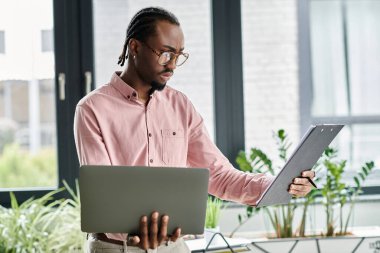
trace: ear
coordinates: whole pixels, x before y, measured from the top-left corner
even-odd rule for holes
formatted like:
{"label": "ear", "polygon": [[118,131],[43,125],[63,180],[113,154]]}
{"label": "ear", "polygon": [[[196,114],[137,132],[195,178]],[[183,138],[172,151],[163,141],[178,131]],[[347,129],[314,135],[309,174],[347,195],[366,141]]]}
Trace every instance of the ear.
{"label": "ear", "polygon": [[129,52],[129,57],[132,58],[137,55],[139,50],[140,46],[139,42],[135,39],[131,38],[129,41],[128,50],[129,50],[128,54]]}

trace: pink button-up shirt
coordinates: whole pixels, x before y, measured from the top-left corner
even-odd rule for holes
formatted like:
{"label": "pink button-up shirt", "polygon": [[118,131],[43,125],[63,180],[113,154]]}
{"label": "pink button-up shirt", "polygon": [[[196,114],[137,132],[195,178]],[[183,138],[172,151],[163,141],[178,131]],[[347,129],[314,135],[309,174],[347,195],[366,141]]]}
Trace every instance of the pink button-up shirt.
{"label": "pink button-up shirt", "polygon": [[[80,164],[103,165],[154,166],[199,167],[208,168],[210,172],[209,185],[209,193],[223,199],[251,205],[255,205],[265,187],[270,183],[271,179],[262,174],[249,174],[235,169],[210,139],[202,118],[190,101],[184,94],[168,86],[162,91],[154,92],[147,105],[138,100],[138,95],[136,91],[119,77],[120,73],[114,73],[109,83],[102,86],[90,93],[79,102],[76,109],[74,126],[75,140]],[[113,239],[124,239],[121,235],[113,234],[106,235]]]}

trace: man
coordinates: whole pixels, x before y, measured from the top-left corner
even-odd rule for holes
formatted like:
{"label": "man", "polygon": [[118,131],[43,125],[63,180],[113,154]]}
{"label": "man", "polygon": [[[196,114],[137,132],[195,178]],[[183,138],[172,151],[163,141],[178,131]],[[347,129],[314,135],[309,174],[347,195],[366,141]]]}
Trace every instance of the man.
{"label": "man", "polygon": [[[178,20],[172,13],[160,8],[145,8],[138,12],[132,19],[128,27],[124,47],[118,63],[123,66],[127,59],[128,63],[124,71],[114,73],[109,83],[93,91],[78,103],[75,118],[75,137],[77,150],[81,164],[148,166],[204,167],[210,169],[209,193],[223,199],[251,205],[255,205],[262,192],[272,180],[263,174],[252,175],[236,170],[211,141],[205,128],[203,120],[186,96],[180,92],[166,85],[177,66],[181,66],[189,56],[184,50],[184,36]],[[150,250],[159,248],[158,252],[187,252],[188,250],[182,240],[177,240],[181,234],[180,227],[174,231],[167,231],[168,215],[161,216],[156,212],[152,212],[148,226],[148,217],[144,215],[140,221],[140,234],[132,237],[127,241],[127,236],[123,234],[94,234],[90,240],[90,249],[101,253],[101,248],[114,248],[118,253],[129,245],[128,251],[137,249]],[[296,178],[289,188],[289,193],[298,196],[305,196],[311,189],[311,185],[306,178]],[[305,170],[301,176],[313,178],[315,173]],[[168,246],[159,246],[164,242],[173,242]],[[167,234],[172,232],[170,239]]]}

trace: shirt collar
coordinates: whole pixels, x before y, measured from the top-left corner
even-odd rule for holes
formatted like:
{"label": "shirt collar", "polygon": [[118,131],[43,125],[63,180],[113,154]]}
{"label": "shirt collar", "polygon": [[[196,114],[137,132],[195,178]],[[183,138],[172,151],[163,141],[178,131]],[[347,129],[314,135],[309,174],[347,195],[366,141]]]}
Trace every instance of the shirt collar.
{"label": "shirt collar", "polygon": [[126,99],[131,100],[137,100],[137,98],[138,94],[136,90],[126,83],[120,78],[121,71],[116,71],[112,76],[110,81],[110,85],[112,86],[120,92]]}
{"label": "shirt collar", "polygon": [[[112,86],[120,92],[125,98],[129,100],[133,100],[137,101],[138,97],[138,95],[137,91],[124,81],[120,78],[121,72],[122,71],[117,71],[113,73],[113,74],[110,81],[110,85]],[[155,91],[151,96],[152,97],[156,95],[154,94],[158,93]]]}

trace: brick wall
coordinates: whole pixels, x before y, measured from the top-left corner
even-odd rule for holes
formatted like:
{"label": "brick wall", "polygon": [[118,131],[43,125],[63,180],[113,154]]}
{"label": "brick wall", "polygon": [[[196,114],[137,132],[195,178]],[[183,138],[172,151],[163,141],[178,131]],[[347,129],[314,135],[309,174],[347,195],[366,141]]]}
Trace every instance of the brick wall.
{"label": "brick wall", "polygon": [[[299,137],[297,55],[297,43],[296,0],[242,0],[243,53],[245,94],[245,123],[246,148],[257,146],[272,154],[276,151],[272,137],[272,130],[283,128],[287,130],[292,139],[296,143]],[[168,84],[186,93],[205,120],[208,129],[212,136],[214,132],[213,118],[212,71],[212,47],[210,2],[202,0],[184,1],[162,0],[159,5],[173,12],[179,19],[185,35],[185,50],[191,54],[187,63],[176,70],[176,74]],[[94,4],[95,14],[95,56],[97,85],[101,85],[108,81],[113,71],[121,68],[116,65],[117,59],[121,51],[126,29],[130,19],[142,7],[158,5],[157,1],[151,0],[130,1],[120,0],[112,0],[108,1],[96,0]]]}
{"label": "brick wall", "polygon": [[283,128],[288,132],[294,147],[297,143],[299,138],[299,111],[298,88],[297,31],[296,0],[242,0],[243,57],[244,75],[245,123],[246,149],[253,147],[258,147],[269,153],[272,157],[277,155],[275,145],[271,132]]}
{"label": "brick wall", "polygon": [[205,120],[206,126],[211,136],[214,137],[213,98],[212,91],[213,87],[212,78],[212,62],[210,2],[202,0],[196,0],[179,2],[175,0],[164,0],[160,1],[148,0],[132,1],[134,0],[113,0],[109,1],[97,0],[94,2],[95,16],[94,14],[95,47],[95,54],[97,86],[101,85],[108,81],[113,71],[121,68],[116,65],[117,59],[121,52],[124,41],[126,29],[132,16],[139,10],[145,7],[158,5],[172,12],[178,17],[185,36],[185,51],[190,54],[188,61],[182,66],[177,68],[173,77],[167,84],[183,92],[188,96]]}

